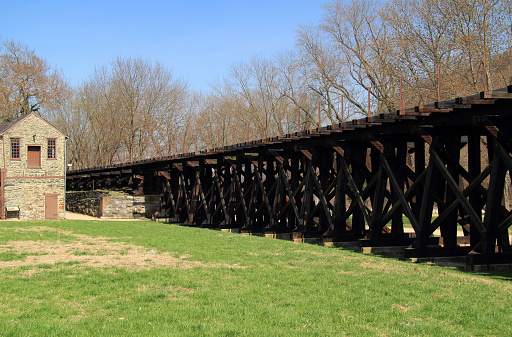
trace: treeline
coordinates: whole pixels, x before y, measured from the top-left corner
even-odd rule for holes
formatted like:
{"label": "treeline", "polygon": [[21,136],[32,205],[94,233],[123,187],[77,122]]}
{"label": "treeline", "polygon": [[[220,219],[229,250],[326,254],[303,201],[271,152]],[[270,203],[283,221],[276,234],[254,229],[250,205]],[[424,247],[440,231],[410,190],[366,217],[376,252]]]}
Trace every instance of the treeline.
{"label": "treeline", "polygon": [[[401,0],[373,1],[353,0],[349,1],[331,1],[325,4],[323,19],[317,24],[299,26],[296,31],[296,47],[269,58],[257,56],[232,65],[224,78],[216,80],[207,94],[190,90],[186,82],[173,76],[172,71],[158,63],[136,58],[121,58],[96,69],[87,81],[76,88],[68,88],[55,71],[21,45],[4,41],[1,57],[0,103],[4,121],[32,110],[44,114],[70,137],[68,144],[68,157],[75,167],[95,166],[204,149],[296,131],[339,122],[354,118],[398,110],[401,103],[404,108],[472,94],[482,90],[502,87],[512,84],[512,34],[511,30],[512,0]],[[13,65],[25,62],[19,55],[27,55],[27,62],[44,63],[38,67],[49,77],[44,90],[26,90],[25,86],[37,83],[35,76],[15,77],[24,71],[12,71]],[[45,91],[50,93],[47,98],[40,97]]]}

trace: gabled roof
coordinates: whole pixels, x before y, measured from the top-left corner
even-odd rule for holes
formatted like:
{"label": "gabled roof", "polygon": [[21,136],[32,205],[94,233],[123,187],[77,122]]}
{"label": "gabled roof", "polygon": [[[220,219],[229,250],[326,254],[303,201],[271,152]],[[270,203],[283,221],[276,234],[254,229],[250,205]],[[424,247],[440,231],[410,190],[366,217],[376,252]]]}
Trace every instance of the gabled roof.
{"label": "gabled roof", "polygon": [[17,118],[13,120],[6,124],[0,124],[0,134],[3,134],[5,131],[9,129],[20,121],[27,117],[29,115],[25,115],[23,116],[17,117]]}
{"label": "gabled roof", "polygon": [[10,122],[6,124],[0,124],[0,135],[2,135],[14,126],[22,121],[32,115],[34,115],[55,129],[65,137],[67,138],[67,136],[57,128],[53,125],[40,116],[34,112],[30,113],[16,118]]}

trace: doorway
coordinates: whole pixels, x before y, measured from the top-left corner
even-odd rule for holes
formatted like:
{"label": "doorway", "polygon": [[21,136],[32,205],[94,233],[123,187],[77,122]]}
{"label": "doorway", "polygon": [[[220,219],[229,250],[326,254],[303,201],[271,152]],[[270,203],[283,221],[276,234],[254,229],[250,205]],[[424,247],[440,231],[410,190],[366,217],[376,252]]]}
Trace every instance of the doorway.
{"label": "doorway", "polygon": [[58,195],[46,195],[45,198],[45,219],[58,219]]}

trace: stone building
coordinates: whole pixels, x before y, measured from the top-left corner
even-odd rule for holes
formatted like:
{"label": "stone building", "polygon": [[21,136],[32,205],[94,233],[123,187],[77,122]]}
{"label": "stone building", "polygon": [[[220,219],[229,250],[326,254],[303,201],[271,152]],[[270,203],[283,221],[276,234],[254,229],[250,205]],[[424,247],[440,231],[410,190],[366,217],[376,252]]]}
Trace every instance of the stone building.
{"label": "stone building", "polygon": [[66,136],[52,125],[35,113],[31,113],[14,120],[7,124],[0,124],[0,218],[5,219],[14,217],[25,220],[40,219],[52,219],[65,218],[65,185],[66,163]]}

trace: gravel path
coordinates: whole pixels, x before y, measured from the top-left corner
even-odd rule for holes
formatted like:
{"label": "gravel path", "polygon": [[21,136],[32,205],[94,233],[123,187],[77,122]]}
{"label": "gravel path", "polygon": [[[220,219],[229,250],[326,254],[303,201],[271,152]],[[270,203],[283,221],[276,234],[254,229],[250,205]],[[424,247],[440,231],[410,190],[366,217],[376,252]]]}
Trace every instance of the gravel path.
{"label": "gravel path", "polygon": [[145,218],[135,219],[114,219],[102,218],[94,217],[78,213],[74,213],[69,211],[66,211],[66,219],[71,220],[90,220],[111,221],[145,221],[150,220]]}
{"label": "gravel path", "polygon": [[70,211],[65,211],[66,219],[75,220],[102,220],[99,218],[90,216],[82,214],[70,212]]}

